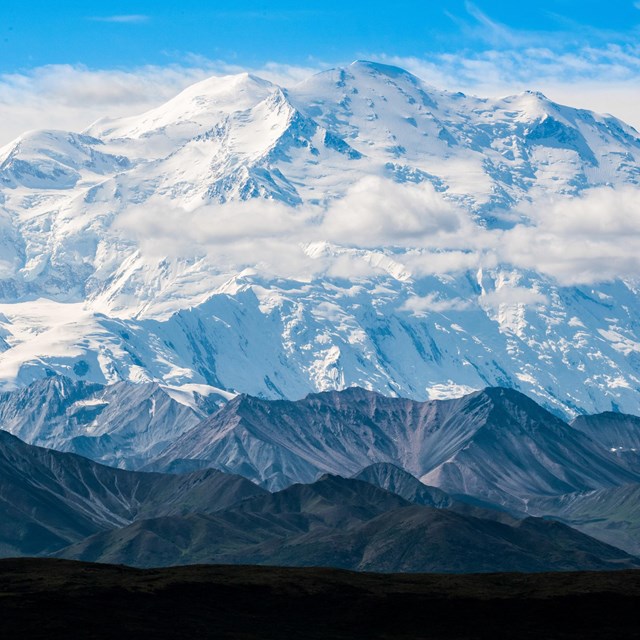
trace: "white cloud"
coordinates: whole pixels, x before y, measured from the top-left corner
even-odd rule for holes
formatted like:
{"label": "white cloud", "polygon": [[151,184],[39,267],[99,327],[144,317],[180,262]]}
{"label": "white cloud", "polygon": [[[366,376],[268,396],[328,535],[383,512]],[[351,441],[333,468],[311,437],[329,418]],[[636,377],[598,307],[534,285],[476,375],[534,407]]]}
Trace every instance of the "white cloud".
{"label": "white cloud", "polygon": [[320,231],[322,238],[342,244],[364,247],[378,247],[382,245],[421,246],[427,238],[433,243],[436,236],[450,234],[459,230],[463,222],[463,213],[442,197],[430,183],[414,184],[400,184],[375,176],[363,178],[350,188],[345,197],[331,206],[325,215]]}
{"label": "white cloud", "polygon": [[[307,279],[322,274],[338,277],[365,277],[387,273],[399,279],[457,274],[508,265],[548,276],[562,285],[589,284],[615,279],[640,277],[640,188],[594,188],[577,197],[562,196],[528,205],[518,211],[524,221],[507,230],[488,230],[478,225],[468,213],[448,202],[429,185],[399,184],[382,178],[366,177],[354,185],[343,199],[324,208],[317,206],[289,207],[281,203],[260,199],[201,207],[189,212],[160,200],[152,200],[139,207],[132,207],[117,218],[115,231],[139,242],[144,253],[157,257],[206,257],[222,274],[254,266],[271,275]],[[535,291],[511,284],[484,298],[487,305],[504,303],[543,304],[547,302]],[[429,298],[408,302],[405,310],[443,309],[444,301]]]}
{"label": "white cloud", "polygon": [[404,302],[400,308],[401,311],[407,311],[415,316],[425,316],[431,313],[443,313],[449,311],[458,311],[467,309],[471,306],[471,302],[459,298],[445,299],[439,297],[438,294],[429,294],[425,296],[411,296]]}
{"label": "white cloud", "polygon": [[315,274],[323,274],[332,278],[355,280],[381,275],[385,273],[385,269],[379,264],[373,264],[371,260],[367,260],[364,256],[355,252],[335,252],[337,253],[325,255],[315,270]]}
{"label": "white cloud", "polygon": [[123,15],[99,16],[92,16],[87,19],[92,21],[112,23],[119,23],[130,24],[143,23],[149,21],[149,16],[140,14],[127,14]]}
{"label": "white cloud", "polygon": [[498,307],[503,304],[508,305],[521,304],[535,307],[547,304],[548,300],[545,295],[533,289],[517,286],[504,285],[483,295],[481,298],[482,305],[486,307]]}
{"label": "white cloud", "polygon": [[[428,184],[399,184],[383,178],[367,177],[354,184],[344,198],[324,208],[318,206],[290,207],[278,202],[260,199],[207,205],[188,212],[159,199],[147,201],[143,206],[129,208],[118,217],[114,229],[126,237],[135,239],[147,255],[181,257],[207,256],[220,270],[237,270],[259,264],[262,270],[285,277],[307,278],[322,272],[337,277],[363,277],[387,272],[401,279],[406,271],[405,262],[419,274],[458,271],[478,262],[477,254],[470,252],[439,250],[456,245],[473,244],[482,233],[466,213],[446,201]],[[380,248],[401,247],[399,259],[391,252],[381,253]],[[309,251],[320,242],[323,250]]]}
{"label": "white cloud", "polygon": [[466,31],[472,30],[476,36],[480,35],[483,40],[498,45],[520,46],[525,42],[536,37],[532,34],[525,35],[523,32],[518,32],[490,18],[487,14],[483,12],[474,4],[470,2],[465,3],[467,11],[475,20],[477,24]]}
{"label": "white cloud", "polygon": [[188,212],[162,201],[149,201],[143,206],[130,208],[117,219],[115,229],[138,242],[144,254],[158,258],[207,257],[222,273],[237,271],[247,267],[258,267],[265,272],[287,277],[305,277],[310,269],[318,269],[311,264],[299,240],[309,222],[303,211],[272,201],[258,199],[246,202],[232,202],[221,205],[207,205]]}
{"label": "white cloud", "polygon": [[500,258],[523,268],[534,269],[551,276],[563,284],[595,283],[622,277],[640,277],[640,189],[633,187],[615,189],[604,187],[588,190],[580,197],[565,197],[536,203],[522,212],[533,220],[531,225],[521,224],[503,234],[501,245]]}
{"label": "white cloud", "polygon": [[[450,248],[445,250],[427,250],[409,251],[402,259],[407,268],[414,276],[419,277],[476,270],[481,267],[490,268],[496,265],[495,255],[472,249],[464,251]],[[455,245],[463,243],[463,237],[459,237]],[[477,228],[477,232],[481,233],[483,231]]]}

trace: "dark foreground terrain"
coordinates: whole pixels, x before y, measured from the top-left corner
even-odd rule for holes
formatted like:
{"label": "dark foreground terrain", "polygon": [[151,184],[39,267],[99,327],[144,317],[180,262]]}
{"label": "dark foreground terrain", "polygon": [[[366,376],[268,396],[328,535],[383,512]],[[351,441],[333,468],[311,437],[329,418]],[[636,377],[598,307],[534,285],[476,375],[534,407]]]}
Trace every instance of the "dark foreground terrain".
{"label": "dark foreground terrain", "polygon": [[8,559],[0,561],[0,638],[134,638],[333,639],[371,638],[524,639],[622,639],[639,638],[640,571],[522,574],[450,575],[418,574],[367,574],[325,569],[305,569],[244,566],[196,566],[143,570],[117,566],[44,559]]}

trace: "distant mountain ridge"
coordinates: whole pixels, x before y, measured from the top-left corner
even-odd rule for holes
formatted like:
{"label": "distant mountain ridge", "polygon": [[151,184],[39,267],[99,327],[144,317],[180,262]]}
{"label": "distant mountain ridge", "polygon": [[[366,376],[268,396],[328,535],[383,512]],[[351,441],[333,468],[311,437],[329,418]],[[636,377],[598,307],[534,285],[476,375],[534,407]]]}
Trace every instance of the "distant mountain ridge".
{"label": "distant mountain ridge", "polygon": [[575,491],[617,486],[640,481],[640,475],[603,445],[553,415],[522,394],[508,389],[490,388],[455,399],[421,402],[384,396],[356,387],[344,391],[313,394],[300,401],[271,401],[240,395],[173,442],[146,469],[190,470],[209,464],[225,471],[239,473],[274,490],[295,482],[311,482],[323,473],[351,476],[372,462],[393,463],[427,483],[451,494],[466,494],[521,510],[529,497],[559,495]]}
{"label": "distant mountain ridge", "polygon": [[70,379],[63,376],[52,376],[15,391],[0,393],[0,427],[31,444],[77,453],[111,466],[121,466],[132,469],[142,465],[150,457],[158,454],[178,436],[198,424],[200,420],[225,400],[207,388],[189,393],[179,393],[156,383],[103,385]]}
{"label": "distant mountain ridge", "polygon": [[572,421],[571,425],[614,453],[634,469],[640,469],[640,420],[638,416],[612,412],[606,412],[599,414],[578,416]]}

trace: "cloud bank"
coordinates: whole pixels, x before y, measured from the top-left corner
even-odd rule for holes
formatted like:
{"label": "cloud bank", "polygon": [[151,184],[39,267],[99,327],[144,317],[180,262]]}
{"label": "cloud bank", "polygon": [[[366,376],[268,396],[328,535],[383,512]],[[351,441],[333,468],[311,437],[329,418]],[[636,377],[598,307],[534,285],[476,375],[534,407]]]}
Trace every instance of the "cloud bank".
{"label": "cloud bank", "polygon": [[[640,189],[633,187],[614,189],[606,187],[587,190],[580,196],[563,196],[524,206],[518,211],[521,222],[506,230],[485,228],[467,212],[446,199],[429,184],[398,184],[382,178],[367,177],[354,184],[343,199],[324,208],[317,206],[290,207],[277,202],[258,200],[204,206],[188,212],[161,201],[146,203],[144,207],[132,207],[118,219],[115,231],[139,243],[143,252],[150,256],[204,257],[222,273],[236,273],[250,266],[267,275],[305,280],[322,276],[361,278],[385,274],[401,280],[477,271],[503,265],[541,274],[564,286],[590,284],[621,278],[636,279],[640,277]],[[512,287],[508,299],[496,293],[484,300],[489,305],[514,302],[537,306],[547,301],[534,291]],[[462,309],[461,303],[419,297],[406,302],[405,310],[419,314],[428,309]]]}
{"label": "cloud bank", "polygon": [[604,187],[586,191],[581,197],[556,199],[537,203],[523,212],[532,217],[532,226],[521,224],[504,234],[503,258],[523,268],[535,269],[552,276],[562,284],[577,284],[599,282],[622,277],[640,277],[640,189],[633,187],[615,189]]}

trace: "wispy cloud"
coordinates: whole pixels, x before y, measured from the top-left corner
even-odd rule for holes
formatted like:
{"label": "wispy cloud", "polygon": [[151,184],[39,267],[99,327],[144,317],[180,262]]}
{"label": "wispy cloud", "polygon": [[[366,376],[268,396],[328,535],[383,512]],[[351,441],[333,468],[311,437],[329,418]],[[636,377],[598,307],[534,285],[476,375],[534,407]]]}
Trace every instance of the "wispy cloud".
{"label": "wispy cloud", "polygon": [[336,14],[335,12],[324,9],[306,9],[276,10],[273,8],[262,10],[243,10],[215,11],[211,13],[219,18],[232,18],[245,20],[248,19],[257,19],[271,21],[281,21],[290,20],[311,19],[331,13]]}
{"label": "wispy cloud", "polygon": [[[572,17],[570,11],[563,13],[561,4],[565,4],[564,9],[568,10],[568,3],[558,3],[558,11],[545,11],[546,23],[535,28],[517,28],[499,21],[492,17],[489,12],[481,9],[474,3],[468,0],[464,4],[466,12],[455,15],[450,12],[446,13],[459,28],[460,48],[479,50],[486,47],[500,49],[535,48],[549,48],[559,51],[570,48],[603,47],[610,43],[623,44],[633,44],[637,42],[637,31],[633,29],[612,29],[581,22]],[[635,7],[640,7],[640,2],[635,2]],[[452,52],[455,47],[448,49]]]}
{"label": "wispy cloud", "polygon": [[551,47],[519,47],[500,49],[488,49],[477,52],[464,51],[455,53],[445,53],[422,57],[405,57],[382,55],[370,53],[369,58],[403,67],[434,86],[487,97],[503,96],[529,89],[539,90],[555,101],[574,106],[613,114],[640,129],[640,115],[636,106],[640,103],[640,47],[636,44],[618,45],[611,44],[600,47],[586,47],[565,51]]}
{"label": "wispy cloud", "polygon": [[465,6],[469,14],[476,22],[471,28],[474,36],[480,36],[483,40],[491,42],[493,45],[504,46],[519,46],[526,42],[530,44],[531,39],[537,36],[532,34],[523,32],[519,32],[511,28],[492,19],[471,2],[466,2]]}
{"label": "wispy cloud", "polygon": [[459,298],[443,299],[437,294],[432,293],[425,296],[411,296],[404,301],[400,308],[401,311],[407,311],[416,317],[426,316],[432,313],[441,313],[449,311],[459,311],[467,309],[471,306],[470,300],[463,300]]}
{"label": "wispy cloud", "polygon": [[147,110],[169,99],[185,87],[215,73],[212,67],[187,67],[179,65],[169,65],[165,67],[148,66],[130,70],[92,70],[82,66],[64,65],[46,65],[25,73],[8,74],[0,75],[0,105],[3,115],[0,125],[0,147],[26,130],[48,128],[57,129],[82,130],[98,118],[131,115]]}
{"label": "wispy cloud", "polygon": [[89,20],[99,22],[113,23],[132,24],[148,22],[151,18],[149,16],[141,14],[125,14],[121,15],[101,16],[92,16],[87,19]]}
{"label": "wispy cloud", "polygon": [[535,307],[547,304],[549,301],[547,297],[538,291],[516,285],[514,286],[503,286],[482,295],[481,300],[481,304],[486,307],[498,307],[503,304],[511,305],[516,304],[521,304]]}

